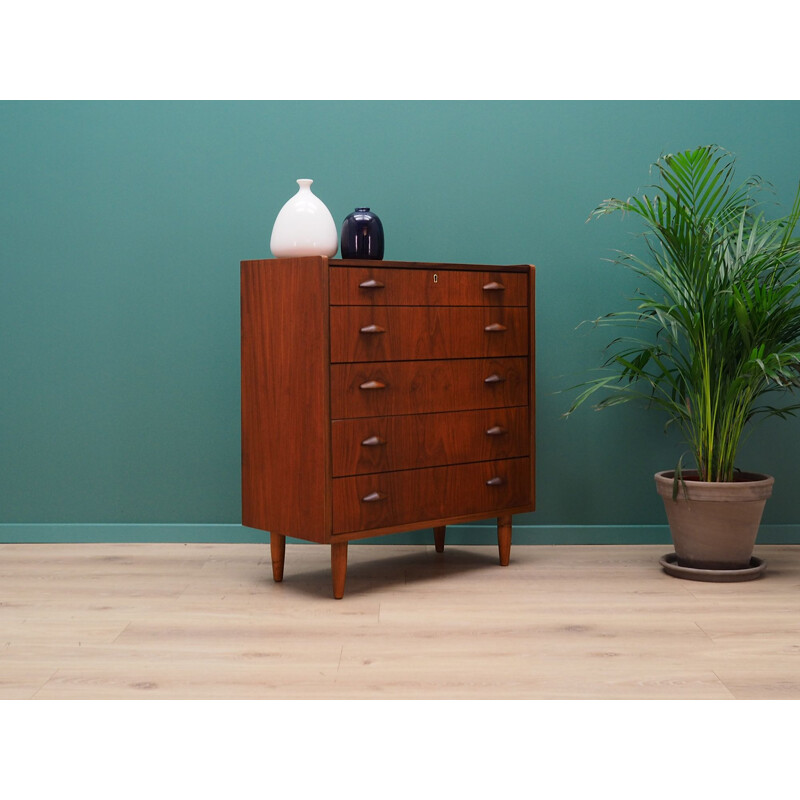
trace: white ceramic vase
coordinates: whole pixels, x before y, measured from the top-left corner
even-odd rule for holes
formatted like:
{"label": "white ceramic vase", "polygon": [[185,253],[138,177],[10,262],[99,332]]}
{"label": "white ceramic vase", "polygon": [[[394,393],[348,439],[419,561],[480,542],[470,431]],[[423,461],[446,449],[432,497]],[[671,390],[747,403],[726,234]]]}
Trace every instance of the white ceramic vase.
{"label": "white ceramic vase", "polygon": [[299,190],[281,209],[274,223],[270,241],[270,249],[275,257],[288,257],[321,255],[330,257],[335,255],[338,249],[338,237],[337,228],[331,213],[321,200],[312,193],[310,186],[314,182],[310,179],[298,179]]}

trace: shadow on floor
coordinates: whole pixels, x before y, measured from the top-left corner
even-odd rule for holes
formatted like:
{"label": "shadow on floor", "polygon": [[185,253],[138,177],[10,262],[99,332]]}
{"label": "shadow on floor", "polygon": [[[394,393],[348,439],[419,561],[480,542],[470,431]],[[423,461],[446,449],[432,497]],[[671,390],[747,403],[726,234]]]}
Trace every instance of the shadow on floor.
{"label": "shadow on floor", "polygon": [[[461,549],[457,546],[446,546],[444,553],[437,553],[432,549],[416,549],[410,553],[381,553],[384,547],[370,547],[369,552],[361,553],[357,547],[350,548],[344,597],[365,595],[376,590],[395,588],[405,585],[414,585],[418,588],[421,583],[492,569],[500,569],[497,547]],[[332,598],[332,582],[328,548],[324,546],[315,548],[320,552],[312,558],[306,556],[304,545],[303,559],[297,564],[292,564],[292,552],[287,548],[283,581],[276,585],[272,580],[269,560],[262,561],[265,569],[264,582],[286,591],[321,597]],[[513,550],[510,563],[514,562]]]}

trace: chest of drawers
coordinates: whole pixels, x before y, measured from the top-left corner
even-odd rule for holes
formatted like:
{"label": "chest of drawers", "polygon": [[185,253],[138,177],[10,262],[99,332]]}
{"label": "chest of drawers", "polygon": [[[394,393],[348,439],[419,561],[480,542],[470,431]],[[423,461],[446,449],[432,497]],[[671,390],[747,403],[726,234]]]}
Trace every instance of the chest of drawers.
{"label": "chest of drawers", "polygon": [[274,580],[283,578],[286,535],[330,545],[334,598],[343,597],[349,540],[422,528],[432,528],[437,552],[443,552],[446,525],[497,516],[499,560],[505,566],[510,554],[512,514],[535,509],[534,430],[534,267],[526,265],[499,266],[372,261],[301,257],[241,262],[242,524],[269,532]]}

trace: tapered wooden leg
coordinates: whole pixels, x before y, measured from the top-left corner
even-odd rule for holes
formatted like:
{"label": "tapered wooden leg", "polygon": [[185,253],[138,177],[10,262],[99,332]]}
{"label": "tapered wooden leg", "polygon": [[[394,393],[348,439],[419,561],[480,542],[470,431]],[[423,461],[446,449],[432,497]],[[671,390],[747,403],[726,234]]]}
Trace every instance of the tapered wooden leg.
{"label": "tapered wooden leg", "polygon": [[501,566],[505,566],[509,565],[512,532],[512,519],[510,515],[506,515],[498,517],[498,536],[499,562]]}
{"label": "tapered wooden leg", "polygon": [[273,577],[275,582],[280,582],[283,578],[285,555],[285,536],[270,531],[270,543]]}
{"label": "tapered wooden leg", "polygon": [[445,537],[446,526],[439,527],[433,527],[435,545],[435,549],[437,553],[441,553],[444,551]]}
{"label": "tapered wooden leg", "polygon": [[333,595],[335,599],[341,599],[344,593],[347,565],[347,556],[348,542],[336,543],[331,545],[331,560],[333,591]]}

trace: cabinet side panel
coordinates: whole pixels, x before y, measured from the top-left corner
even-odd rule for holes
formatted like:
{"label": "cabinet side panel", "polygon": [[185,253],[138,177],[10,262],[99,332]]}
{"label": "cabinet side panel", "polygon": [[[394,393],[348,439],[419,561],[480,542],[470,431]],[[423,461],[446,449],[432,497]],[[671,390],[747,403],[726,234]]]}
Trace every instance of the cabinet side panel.
{"label": "cabinet side panel", "polygon": [[529,391],[528,395],[529,405],[530,433],[531,495],[531,500],[534,510],[536,506],[536,402],[535,382],[536,348],[536,309],[535,266],[531,265],[529,269],[528,300],[528,317],[530,338],[529,349]]}
{"label": "cabinet side panel", "polygon": [[241,266],[242,464],[242,523],[247,526],[314,541],[328,541],[331,527],[330,473],[328,272],[327,259],[320,258],[244,261]]}

